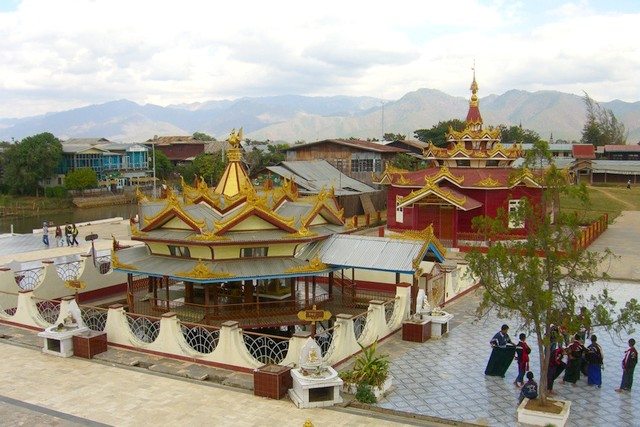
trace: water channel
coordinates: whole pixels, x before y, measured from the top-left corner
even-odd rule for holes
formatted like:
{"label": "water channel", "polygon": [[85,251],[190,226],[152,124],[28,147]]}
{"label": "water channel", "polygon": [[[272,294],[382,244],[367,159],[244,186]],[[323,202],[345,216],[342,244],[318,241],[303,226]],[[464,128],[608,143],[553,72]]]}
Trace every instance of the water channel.
{"label": "water channel", "polygon": [[0,218],[0,234],[11,232],[11,227],[13,224],[13,232],[18,234],[31,233],[33,229],[38,229],[42,227],[43,221],[51,222],[62,225],[67,222],[74,223],[88,222],[101,219],[117,217],[129,218],[137,214],[137,204],[127,204],[125,205],[106,206],[91,208],[77,208],[70,210],[46,214],[42,214],[26,217],[4,217]]}

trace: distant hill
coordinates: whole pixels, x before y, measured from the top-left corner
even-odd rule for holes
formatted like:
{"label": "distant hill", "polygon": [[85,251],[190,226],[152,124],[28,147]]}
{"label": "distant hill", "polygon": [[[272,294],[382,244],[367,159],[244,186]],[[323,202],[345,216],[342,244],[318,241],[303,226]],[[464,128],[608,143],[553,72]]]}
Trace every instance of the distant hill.
{"label": "distant hill", "polygon": [[[44,131],[48,131],[63,139],[74,137],[104,137],[116,141],[140,142],[158,135],[191,134],[198,130],[224,139],[232,128],[244,127],[245,135],[254,139],[293,142],[345,137],[380,138],[382,131],[405,134],[412,138],[414,130],[430,127],[440,121],[455,118],[465,119],[469,99],[451,96],[434,89],[421,89],[406,94],[398,100],[386,101],[370,97],[312,97],[292,95],[248,98],[174,105],[163,107],[150,104],[142,105],[126,100],[122,100],[21,119],[0,119],[0,140],[18,139]],[[554,139],[579,140],[585,118],[585,109],[581,96],[553,91],[528,92],[517,90],[511,90],[501,95],[490,95],[479,100],[485,125],[518,125],[535,130],[545,139],[553,132]],[[629,130],[629,144],[640,141],[640,102],[629,103],[617,100],[600,104],[612,110]]]}

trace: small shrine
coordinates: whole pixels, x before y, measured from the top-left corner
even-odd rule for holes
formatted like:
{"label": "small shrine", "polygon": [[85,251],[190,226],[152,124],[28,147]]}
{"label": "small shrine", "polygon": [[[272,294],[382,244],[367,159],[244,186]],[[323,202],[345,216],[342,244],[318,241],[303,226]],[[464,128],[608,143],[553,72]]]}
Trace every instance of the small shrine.
{"label": "small shrine", "polygon": [[70,357],[74,355],[73,341],[73,337],[89,330],[82,320],[81,312],[75,300],[72,300],[68,307],[68,315],[62,321],[47,328],[42,332],[38,333],[38,336],[44,338],[43,353],[49,354],[61,357]]}
{"label": "small shrine", "polygon": [[[474,71],[465,130],[458,132],[450,128],[447,134],[448,147],[437,147],[430,142],[422,152],[431,165],[427,168],[413,172],[390,167],[374,180],[378,184],[387,186],[388,228],[392,230],[421,230],[432,224],[436,236],[448,247],[456,247],[459,240],[467,240],[473,236],[472,220],[477,216],[495,216],[500,207],[509,212],[516,210],[522,198],[526,197],[534,203],[541,201],[543,189],[531,171],[514,169],[513,162],[522,155],[522,148],[517,144],[507,147],[501,145],[499,128],[484,128],[477,95],[478,89]],[[512,234],[525,235],[528,225],[515,222],[509,224]]]}
{"label": "small shrine", "polygon": [[291,370],[291,374],[293,381],[293,387],[289,391],[289,395],[292,401],[300,408],[306,408],[330,406],[343,402],[340,391],[344,381],[339,377],[337,371],[330,366],[326,365],[322,359],[321,353],[321,349],[314,339],[308,338],[301,351],[299,362],[299,367]]}

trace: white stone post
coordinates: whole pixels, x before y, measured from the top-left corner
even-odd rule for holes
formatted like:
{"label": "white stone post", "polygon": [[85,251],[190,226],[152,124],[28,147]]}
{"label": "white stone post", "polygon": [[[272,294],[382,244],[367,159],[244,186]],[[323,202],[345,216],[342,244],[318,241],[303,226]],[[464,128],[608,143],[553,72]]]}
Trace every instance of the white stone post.
{"label": "white stone post", "polygon": [[146,348],[147,344],[135,337],[129,327],[123,304],[114,304],[109,307],[105,329],[107,336],[108,343],[118,344],[126,346],[131,346],[141,348]]}
{"label": "white stone post", "polygon": [[325,361],[328,365],[333,365],[347,358],[360,351],[361,349],[355,337],[354,324],[351,315],[345,314],[338,314],[336,317],[331,345],[328,352],[328,356]]}
{"label": "white stone post", "polygon": [[14,315],[11,319],[11,321],[20,324],[45,329],[51,325],[43,319],[38,310],[33,299],[33,290],[28,290],[26,291],[20,291],[18,295],[17,309]]}
{"label": "white stone post", "polygon": [[169,354],[194,357],[199,357],[200,353],[191,349],[184,337],[179,320],[175,312],[168,312],[161,315],[160,330],[156,339],[146,347],[147,349]]}
{"label": "white stone post", "polygon": [[365,347],[369,346],[379,339],[385,337],[389,332],[386,323],[384,301],[372,300],[369,306],[365,327],[358,341],[358,342]]}
{"label": "white stone post", "polygon": [[210,354],[201,359],[218,363],[245,368],[254,369],[264,365],[253,357],[248,350],[244,342],[242,330],[238,326],[238,321],[227,321],[222,323],[219,340],[215,350]]}

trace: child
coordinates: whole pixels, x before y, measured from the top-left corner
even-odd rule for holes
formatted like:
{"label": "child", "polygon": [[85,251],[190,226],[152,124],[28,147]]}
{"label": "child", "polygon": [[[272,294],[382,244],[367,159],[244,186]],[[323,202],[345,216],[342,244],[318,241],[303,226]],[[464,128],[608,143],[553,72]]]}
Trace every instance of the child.
{"label": "child", "polygon": [[518,375],[514,383],[518,387],[522,387],[524,380],[525,373],[529,370],[529,356],[531,349],[526,342],[526,336],[523,332],[519,336],[519,341],[516,347],[516,354],[518,365]]}
{"label": "child", "polygon": [[528,381],[522,387],[519,399],[520,404],[525,398],[532,399],[536,399],[538,395],[538,386],[534,379],[534,374],[531,372],[527,372],[526,376]]}

